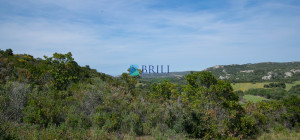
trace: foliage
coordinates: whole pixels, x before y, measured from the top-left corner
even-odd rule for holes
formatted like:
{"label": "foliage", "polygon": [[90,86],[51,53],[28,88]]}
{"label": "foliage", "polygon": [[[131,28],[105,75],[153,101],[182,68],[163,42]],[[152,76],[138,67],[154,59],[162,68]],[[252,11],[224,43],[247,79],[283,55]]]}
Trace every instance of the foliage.
{"label": "foliage", "polygon": [[29,96],[28,105],[25,109],[24,112],[24,118],[23,118],[25,122],[30,123],[38,124],[42,126],[46,126],[51,123],[56,124],[60,124],[60,123],[65,121],[65,115],[64,117],[67,107],[67,106],[70,101],[68,93],[64,91],[53,91],[49,91],[45,93],[41,92],[34,92]]}
{"label": "foliage", "polygon": [[288,96],[288,92],[285,90],[281,88],[274,88],[270,89],[250,89],[245,92],[245,94],[254,95],[260,96],[264,97],[268,99],[276,99],[278,100],[283,98],[287,96]]}
{"label": "foliage", "polygon": [[281,82],[277,83],[272,83],[264,85],[264,88],[286,88],[286,87],[285,83]]}
{"label": "foliage", "polygon": [[[124,72],[120,77],[113,77],[96,71],[88,66],[80,67],[70,53],[64,54],[55,53],[52,57],[36,58],[27,54],[13,54],[12,50],[0,51],[0,139],[138,139],[142,138],[151,139],[248,139],[254,139],[266,132],[281,130],[295,131],[299,129],[299,107],[300,101],[299,97],[289,95],[297,95],[298,85],[292,88],[289,93],[282,88],[275,88],[253,89],[245,91],[234,91],[229,81],[218,80],[210,71],[192,72],[186,76],[172,79],[165,78],[149,80],[139,76],[133,77]],[[241,106],[239,102],[243,96],[247,97],[255,95],[268,98],[269,100],[255,102],[249,102]],[[264,73],[262,70],[256,73]]]}
{"label": "foliage", "polygon": [[[300,71],[299,73],[300,66],[300,62],[275,63],[273,62],[264,62],[266,63],[247,64],[237,65],[239,64],[227,65],[220,65],[213,67],[208,68],[205,70],[211,72],[219,79],[223,79],[228,80],[233,83],[246,83],[269,82],[285,82],[290,83],[294,81],[300,80]],[[167,79],[172,82],[180,84],[184,84],[185,82],[184,76],[190,73],[188,70],[183,72],[173,72],[160,74],[144,74],[141,76],[149,81],[155,80],[153,81],[158,81],[161,79]],[[266,76],[271,76],[270,79],[262,78]]]}
{"label": "foliage", "polygon": [[169,81],[166,80],[161,83],[156,85],[154,84],[151,85],[151,96],[155,98],[163,98],[165,100],[173,98],[173,99],[177,99],[178,95],[178,93],[176,89],[176,85],[169,82]]}
{"label": "foliage", "polygon": [[248,83],[232,83],[232,86],[234,89],[235,90],[248,91],[246,90],[260,88],[264,88],[264,86],[266,83],[267,82],[259,83],[252,83],[246,82]]}
{"label": "foliage", "polygon": [[63,89],[67,89],[66,88],[70,82],[75,82],[78,80],[79,72],[80,69],[77,63],[76,63],[72,57],[72,55],[69,51],[69,53],[65,54],[54,53],[53,55],[54,56],[49,58],[45,56],[46,62],[47,63],[51,65],[50,75],[51,75],[53,79],[51,82],[53,84],[54,88],[59,90]]}
{"label": "foliage", "polygon": [[300,85],[296,85],[292,87],[289,91],[289,93],[297,95],[300,95]]}
{"label": "foliage", "polygon": [[203,98],[206,98],[217,103],[224,105],[224,107],[231,107],[230,104],[236,104],[233,102],[238,102],[239,98],[237,94],[233,92],[233,88],[232,87],[228,81],[224,81],[218,80],[212,75],[212,73],[204,71],[205,72],[199,72],[193,73],[193,71],[190,75],[186,75],[186,78],[188,83],[184,90],[186,92],[185,96],[189,101],[193,101],[197,102],[197,100],[203,100]]}
{"label": "foliage", "polygon": [[[247,64],[239,65],[233,64],[235,65],[225,65],[214,67],[208,68],[207,70],[212,72],[216,77],[229,77],[225,79],[235,83],[252,82],[284,82],[290,82],[295,81],[300,79],[300,73],[294,71],[300,69],[300,62],[277,63],[270,62],[265,63]],[[270,75],[271,77],[270,79],[266,80],[262,77]],[[285,72],[288,72],[292,74],[291,76],[286,76]]]}
{"label": "foliage", "polygon": [[267,100],[269,100],[263,97],[251,95],[246,95],[242,97],[244,98],[244,99],[248,101],[250,101],[256,103],[260,101]]}
{"label": "foliage", "polygon": [[299,109],[300,102],[300,98],[296,96],[293,95],[288,98],[283,100],[283,102],[286,107],[286,112],[287,113],[283,114],[283,119],[286,123],[284,124],[290,128],[294,127],[298,127],[299,129],[300,125],[300,107]]}
{"label": "foliage", "polygon": [[4,51],[0,50],[0,53],[5,56],[8,57],[9,56],[13,56],[13,50],[11,49],[7,49]]}
{"label": "foliage", "polygon": [[135,92],[135,87],[137,83],[137,77],[130,76],[130,74],[128,73],[123,73],[120,78],[120,79],[124,81],[123,87],[124,86],[125,88],[127,93],[131,93],[134,94]]}

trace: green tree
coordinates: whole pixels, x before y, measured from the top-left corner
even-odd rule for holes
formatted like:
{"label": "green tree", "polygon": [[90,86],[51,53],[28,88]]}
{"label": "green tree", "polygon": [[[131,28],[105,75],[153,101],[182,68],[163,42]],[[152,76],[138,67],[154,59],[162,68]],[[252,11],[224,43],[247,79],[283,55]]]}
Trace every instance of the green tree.
{"label": "green tree", "polygon": [[4,53],[4,55],[9,56],[13,56],[13,52],[12,49],[6,49]]}
{"label": "green tree", "polygon": [[168,80],[164,80],[163,82],[156,85],[151,85],[151,96],[155,98],[162,98],[166,100],[167,99],[171,99],[171,97],[176,98],[178,95],[177,91],[174,84],[170,83]]}
{"label": "green tree", "polygon": [[129,73],[123,73],[120,78],[124,81],[124,85],[126,92],[126,93],[130,93],[134,94],[135,92],[135,86],[137,83],[137,79],[136,79],[137,77],[130,76]]}
{"label": "green tree", "polygon": [[[126,92],[126,93],[130,93],[135,94],[136,90],[135,89],[137,83],[137,79],[141,78],[140,77],[140,75],[136,76],[130,76],[130,68],[127,69],[128,73],[122,73],[122,74],[120,78],[120,79],[124,81],[123,87],[124,85]],[[141,75],[142,71],[140,69],[138,70]]]}
{"label": "green tree", "polygon": [[226,81],[218,80],[214,77],[212,73],[207,71],[204,71],[200,72],[195,72],[197,73],[192,72],[188,75],[186,75],[187,83],[188,83],[184,90],[189,100],[197,100],[202,99],[204,98],[212,101],[226,103],[224,102],[232,101],[236,102],[240,99],[239,98],[237,94],[233,92],[233,89],[230,83],[231,82]]}
{"label": "green tree", "polygon": [[54,53],[52,57],[49,58],[45,56],[46,62],[51,65],[51,68],[50,73],[53,79],[51,82],[51,83],[55,89],[59,90],[66,89],[67,86],[72,82],[77,82],[78,80],[78,79],[80,68],[76,62],[75,62],[73,57],[72,59],[72,55],[70,52],[66,54],[64,54]]}
{"label": "green tree", "polygon": [[[191,105],[193,109],[199,112],[205,116],[198,118],[206,123],[206,128],[199,128],[198,133],[193,135],[199,135],[196,137],[210,136],[214,136],[208,138],[212,138],[217,135],[217,131],[220,130],[224,132],[228,135],[242,135],[237,130],[241,127],[243,120],[243,111],[242,107],[238,104],[239,98],[238,94],[234,92],[230,82],[226,81],[218,80],[214,77],[212,73],[207,71],[200,72],[192,72],[188,75],[186,75],[187,83],[188,83],[185,87],[183,96],[184,102]],[[216,128],[221,122],[223,126],[220,128]],[[227,115],[229,117],[223,117]],[[248,123],[247,121],[243,124]],[[250,135],[252,133],[247,133]]]}

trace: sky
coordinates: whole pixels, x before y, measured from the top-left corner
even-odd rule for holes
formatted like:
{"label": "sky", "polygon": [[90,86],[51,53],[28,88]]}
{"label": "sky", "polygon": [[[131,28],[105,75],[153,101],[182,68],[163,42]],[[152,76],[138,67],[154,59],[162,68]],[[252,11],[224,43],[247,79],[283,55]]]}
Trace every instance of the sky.
{"label": "sky", "polygon": [[4,50],[10,48],[17,54],[29,54],[42,59],[44,55],[49,56],[56,52],[61,53],[71,52],[76,61],[82,66],[88,65],[92,68],[104,73],[116,76],[126,72],[131,64],[146,65],[170,65],[170,72],[179,71],[202,70],[210,66],[266,62],[281,62],[300,61],[300,0],[294,0],[25,0],[0,0],[0,49]]}

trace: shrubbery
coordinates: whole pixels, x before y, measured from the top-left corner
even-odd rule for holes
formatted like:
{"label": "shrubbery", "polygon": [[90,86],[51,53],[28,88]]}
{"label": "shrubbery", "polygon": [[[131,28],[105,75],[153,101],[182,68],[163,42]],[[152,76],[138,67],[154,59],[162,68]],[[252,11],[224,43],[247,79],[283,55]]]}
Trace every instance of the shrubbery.
{"label": "shrubbery", "polygon": [[300,94],[300,85],[296,85],[292,87],[289,91],[289,93],[294,94],[299,96]]}
{"label": "shrubbery", "polygon": [[[206,71],[196,72],[186,75],[186,84],[177,85],[166,80],[155,84],[141,82],[140,77],[132,77],[127,73],[123,73],[121,77],[116,78],[103,74],[91,69],[87,66],[81,68],[73,59],[71,53],[65,54],[55,53],[52,57],[43,59],[36,59],[29,55],[17,55],[8,50],[0,52],[1,79],[0,92],[0,137],[5,139],[130,139],[136,137],[142,137],[160,139],[182,139],[189,138],[212,139],[253,139],[263,133],[275,127],[282,127],[290,129],[299,129],[299,109],[300,99],[296,96],[290,96],[283,88],[259,89],[254,89],[244,92],[234,92],[230,82],[216,79],[212,73]],[[239,103],[239,95],[249,94],[263,96],[273,100],[255,103],[248,103],[242,107]],[[296,95],[297,87],[293,87],[289,92]],[[137,83],[144,85],[136,87]]]}
{"label": "shrubbery", "polygon": [[278,83],[272,83],[264,85],[264,88],[286,88],[286,87],[285,83],[280,82]]}
{"label": "shrubbery", "polygon": [[276,99],[278,100],[288,96],[288,92],[285,90],[281,88],[276,88],[266,89],[260,88],[262,89],[251,89],[247,90],[244,94],[256,95],[264,97],[268,99]]}

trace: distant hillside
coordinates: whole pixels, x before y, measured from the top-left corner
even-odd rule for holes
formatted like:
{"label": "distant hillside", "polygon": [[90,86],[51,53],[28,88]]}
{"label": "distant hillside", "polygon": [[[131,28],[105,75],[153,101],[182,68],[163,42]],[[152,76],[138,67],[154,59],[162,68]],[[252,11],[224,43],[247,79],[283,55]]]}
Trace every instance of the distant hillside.
{"label": "distant hillside", "polygon": [[[286,82],[300,80],[300,62],[289,62],[285,63],[267,62],[263,62],[265,63],[247,64],[239,65],[235,64],[231,65],[219,65],[205,69],[205,70],[210,71],[219,79],[228,80],[232,82],[252,82],[275,81],[288,81]],[[180,79],[185,77],[183,76],[187,74],[190,72],[172,72],[174,73],[164,74],[143,74],[142,77],[145,78],[172,78],[176,77]]]}
{"label": "distant hillside", "polygon": [[185,77],[183,76],[190,73],[190,71],[185,71],[183,72],[174,72],[166,73],[162,73],[156,74],[158,73],[144,74],[140,75],[144,78],[164,78],[175,77],[179,77],[177,78]]}
{"label": "distant hillside", "polygon": [[300,62],[277,63],[272,62],[265,62],[267,63],[248,64],[238,65],[232,64],[234,65],[225,65],[208,68],[205,70],[211,71],[217,78],[221,79],[225,79],[234,82],[248,82],[269,81],[281,81],[283,80],[288,81],[292,81],[299,80],[300,78]]}

